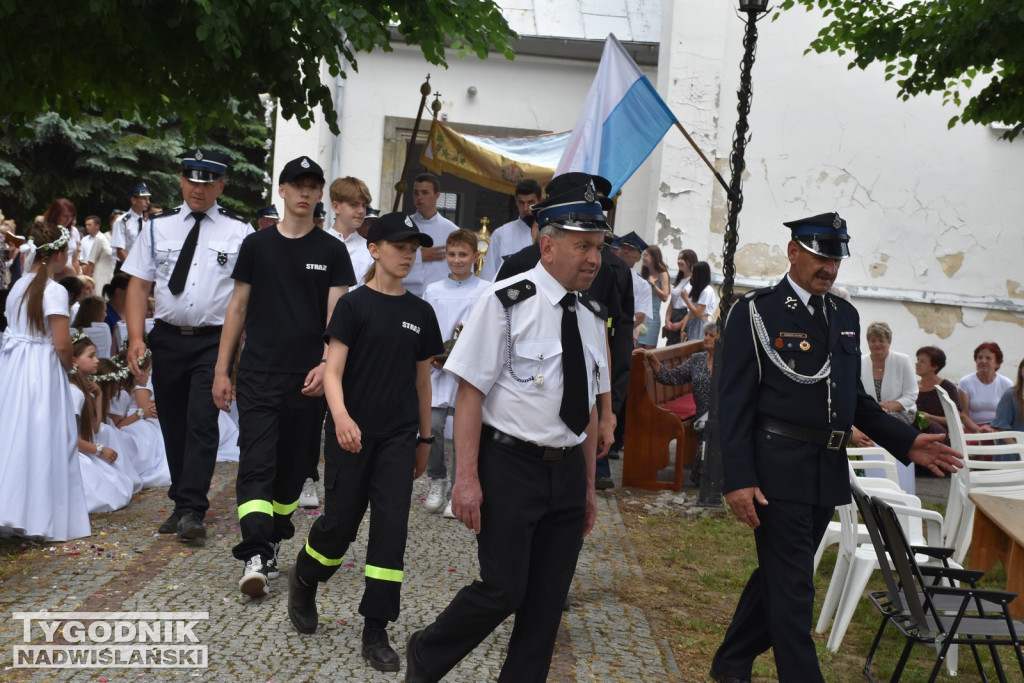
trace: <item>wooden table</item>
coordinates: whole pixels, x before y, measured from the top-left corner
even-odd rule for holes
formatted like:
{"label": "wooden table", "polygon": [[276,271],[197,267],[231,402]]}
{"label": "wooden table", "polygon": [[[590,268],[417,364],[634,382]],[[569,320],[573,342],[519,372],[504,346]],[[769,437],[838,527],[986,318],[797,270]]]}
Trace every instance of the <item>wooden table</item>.
{"label": "wooden table", "polygon": [[1006,590],[1018,593],[1018,597],[1010,604],[1010,611],[1014,618],[1024,617],[1024,500],[981,494],[970,494],[970,499],[976,506],[972,539],[970,549],[970,568],[987,572],[999,559],[1004,564],[1007,576]]}

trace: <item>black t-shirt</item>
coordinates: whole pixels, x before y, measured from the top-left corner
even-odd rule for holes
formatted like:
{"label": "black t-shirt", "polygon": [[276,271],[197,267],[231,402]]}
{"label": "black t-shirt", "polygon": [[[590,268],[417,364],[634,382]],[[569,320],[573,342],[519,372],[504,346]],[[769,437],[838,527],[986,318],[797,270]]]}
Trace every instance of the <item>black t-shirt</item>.
{"label": "black t-shirt", "polygon": [[245,322],[246,336],[240,367],[244,369],[284,373],[307,373],[318,364],[323,356],[323,340],[330,288],[334,286],[352,286],[355,280],[347,249],[340,241],[317,228],[302,237],[293,239],[282,236],[275,225],[248,235],[241,245],[232,278],[251,285]]}
{"label": "black t-shirt", "polygon": [[381,436],[405,429],[416,429],[419,423],[418,398],[416,388],[416,363],[443,353],[443,342],[433,307],[408,291],[400,296],[382,294],[365,285],[339,299],[324,336],[325,340],[337,339],[349,347],[342,381],[347,411],[364,435]]}

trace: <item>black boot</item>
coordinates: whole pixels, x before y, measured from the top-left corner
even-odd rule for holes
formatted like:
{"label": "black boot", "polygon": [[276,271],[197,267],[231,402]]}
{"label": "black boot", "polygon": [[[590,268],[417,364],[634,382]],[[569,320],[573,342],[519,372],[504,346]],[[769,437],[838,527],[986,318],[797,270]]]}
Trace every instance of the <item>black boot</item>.
{"label": "black boot", "polygon": [[315,599],[318,585],[307,586],[300,581],[297,572],[297,568],[293,566],[288,575],[289,587],[288,602],[287,609],[289,618],[298,632],[307,634],[311,634],[316,631],[318,623],[318,614]]}

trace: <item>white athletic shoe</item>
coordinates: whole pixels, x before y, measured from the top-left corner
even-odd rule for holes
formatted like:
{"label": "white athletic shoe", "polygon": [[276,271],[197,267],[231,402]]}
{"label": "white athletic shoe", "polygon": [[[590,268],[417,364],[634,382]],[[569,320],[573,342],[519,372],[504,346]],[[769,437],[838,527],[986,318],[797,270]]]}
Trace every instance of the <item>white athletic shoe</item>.
{"label": "white athletic shoe", "polygon": [[268,583],[265,566],[260,556],[256,553],[251,559],[246,562],[242,577],[239,581],[239,590],[243,593],[255,598],[266,596],[268,592]]}
{"label": "white athletic shoe", "polygon": [[316,483],[312,478],[307,478],[304,484],[298,501],[298,505],[303,508],[316,508],[320,506],[320,502],[317,493]]}
{"label": "white athletic shoe", "polygon": [[428,495],[424,503],[424,507],[431,512],[437,512],[441,510],[445,501],[445,495],[446,479],[430,479],[430,482]]}
{"label": "white athletic shoe", "polygon": [[452,503],[449,499],[443,513],[443,517],[447,519],[455,519],[456,517],[453,512],[452,507]]}

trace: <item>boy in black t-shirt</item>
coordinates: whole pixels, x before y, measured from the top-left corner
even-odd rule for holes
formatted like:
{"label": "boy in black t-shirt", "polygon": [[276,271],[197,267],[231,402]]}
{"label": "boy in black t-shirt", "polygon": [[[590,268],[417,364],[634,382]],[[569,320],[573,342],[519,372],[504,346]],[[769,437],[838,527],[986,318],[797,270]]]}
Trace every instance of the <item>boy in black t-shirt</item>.
{"label": "boy in black t-shirt", "polygon": [[240,457],[235,490],[242,538],[232,555],[246,563],[238,589],[254,598],[268,593],[268,578],[278,577],[277,555],[280,542],[295,535],[291,519],[309,469],[319,457],[320,432],[326,409],[323,388],[326,351],[322,336],[329,313],[355,280],[347,251],[341,243],[313,225],[313,209],[322,196],[325,180],[321,167],[305,156],[286,163],[279,177],[279,193],[285,204],[284,218],[278,224],[249,235],[242,243],[232,277],[235,283],[220,342],[213,387],[214,401],[220,409],[228,412],[232,396],[230,366],[244,325],[246,336],[237,378],[240,440]]}
{"label": "boy in black t-shirt", "polygon": [[402,212],[380,217],[371,227],[366,241],[374,263],[366,273],[365,284],[340,299],[325,334],[329,342],[324,387],[330,409],[325,427],[324,480],[326,499],[323,515],[316,519],[289,575],[288,615],[300,633],[313,633],[317,627],[316,589],[337,571],[369,504],[371,511],[365,571],[365,587],[359,611],[365,618],[362,640],[362,656],[379,671],[399,671],[399,660],[389,641],[385,626],[398,618],[407,531],[413,480],[424,471],[429,454],[431,417],[430,358],[443,352],[443,342],[432,306],[404,289],[402,279],[408,274],[420,246],[431,247],[432,241]]}

